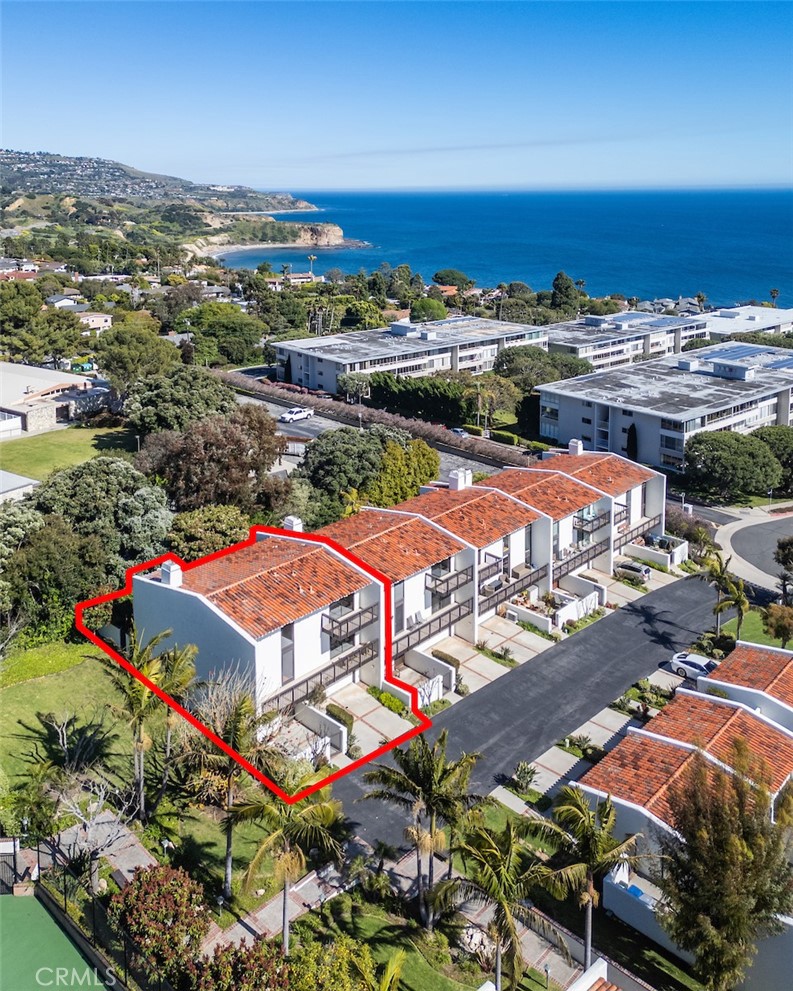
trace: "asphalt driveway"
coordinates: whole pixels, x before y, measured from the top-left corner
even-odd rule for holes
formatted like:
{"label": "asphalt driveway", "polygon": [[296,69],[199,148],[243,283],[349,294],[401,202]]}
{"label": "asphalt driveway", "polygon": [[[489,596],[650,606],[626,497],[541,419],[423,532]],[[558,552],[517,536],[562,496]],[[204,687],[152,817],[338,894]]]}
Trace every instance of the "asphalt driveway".
{"label": "asphalt driveway", "polygon": [[783,516],[776,519],[772,517],[768,522],[764,522],[737,530],[731,537],[732,547],[739,556],[770,576],[775,577],[782,568],[773,560],[779,538],[793,536],[793,516]]}
{"label": "asphalt driveway", "polygon": [[[534,760],[566,734],[572,732],[639,680],[663,665],[674,652],[686,648],[699,633],[713,624],[714,590],[697,578],[688,578],[648,594],[520,666],[436,716],[428,737],[435,738],[442,728],[448,728],[451,754],[477,751],[482,755],[471,778],[471,791],[486,794],[513,772],[518,760]],[[356,833],[371,843],[379,839],[397,846],[402,845],[406,816],[381,802],[360,801],[365,792],[360,770],[336,782],[333,795],[343,801],[346,814],[354,821]]]}

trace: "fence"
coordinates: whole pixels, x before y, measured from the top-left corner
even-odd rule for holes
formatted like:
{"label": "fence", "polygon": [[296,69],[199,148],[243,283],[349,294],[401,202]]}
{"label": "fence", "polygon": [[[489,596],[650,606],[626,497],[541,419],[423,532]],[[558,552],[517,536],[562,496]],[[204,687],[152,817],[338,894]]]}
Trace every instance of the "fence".
{"label": "fence", "polygon": [[76,930],[102,962],[105,974],[112,974],[116,982],[120,981],[131,991],[173,991],[172,985],[157,971],[156,965],[143,954],[129,936],[118,931],[111,923],[105,907],[99,897],[91,893],[86,883],[87,879],[74,872],[70,867],[56,859],[40,876],[37,886],[37,896],[58,922],[68,930]]}

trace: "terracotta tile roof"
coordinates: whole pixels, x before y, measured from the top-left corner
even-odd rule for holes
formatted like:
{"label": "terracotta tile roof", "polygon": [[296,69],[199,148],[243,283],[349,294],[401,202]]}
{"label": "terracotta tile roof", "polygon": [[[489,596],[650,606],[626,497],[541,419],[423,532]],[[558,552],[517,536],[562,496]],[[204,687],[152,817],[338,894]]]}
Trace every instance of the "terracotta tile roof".
{"label": "terracotta tile roof", "polygon": [[749,772],[751,777],[762,776],[773,793],[778,792],[793,771],[793,738],[769,725],[755,714],[703,696],[679,695],[649,723],[648,729],[655,734],[693,744],[724,763],[732,764],[734,757],[733,743],[739,739],[745,741],[753,757],[761,765],[755,773]]}
{"label": "terracotta tile roof", "polygon": [[621,991],[620,988],[604,978],[598,978],[588,991]]}
{"label": "terracotta tile roof", "polygon": [[184,571],[183,587],[203,595],[251,635],[258,638],[307,615],[365,587],[369,582],[363,574],[327,549],[310,542],[278,537],[268,537],[224,557]]}
{"label": "terracotta tile roof", "polygon": [[574,480],[559,472],[542,469],[507,469],[492,476],[477,484],[499,489],[525,502],[550,516],[555,522],[565,518],[597,501],[601,496],[591,488]]}
{"label": "terracotta tile roof", "polygon": [[496,492],[489,492],[475,486],[462,490],[440,489],[408,500],[392,508],[400,511],[421,514],[447,529],[462,539],[481,549],[539,519],[539,514]]}
{"label": "terracotta tile roof", "polygon": [[670,822],[671,812],[667,800],[668,787],[676,780],[693,759],[695,752],[685,750],[672,744],[635,734],[629,734],[582,778],[580,783],[616,797],[643,807],[663,821]]}
{"label": "terracotta tile roof", "polygon": [[393,581],[400,581],[448,558],[466,548],[463,543],[443,533],[425,521],[410,515],[366,509],[354,515],[326,527],[317,532],[332,539],[345,548],[352,550],[366,562],[381,571]]}
{"label": "terracotta tile roof", "polygon": [[610,453],[590,453],[576,455],[564,454],[556,455],[542,462],[543,467],[547,467],[562,471],[613,496],[620,495],[654,477],[655,473],[633,462]]}
{"label": "terracotta tile roof", "polygon": [[777,650],[750,644],[739,644],[709,677],[713,680],[720,681],[761,691],[788,705],[793,707],[793,652]]}

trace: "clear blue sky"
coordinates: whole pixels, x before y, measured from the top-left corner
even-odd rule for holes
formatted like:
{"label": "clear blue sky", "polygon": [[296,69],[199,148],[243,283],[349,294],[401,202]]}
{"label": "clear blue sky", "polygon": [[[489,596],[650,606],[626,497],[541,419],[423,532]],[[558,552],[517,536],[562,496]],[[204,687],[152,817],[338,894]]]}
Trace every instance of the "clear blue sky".
{"label": "clear blue sky", "polygon": [[141,168],[198,180],[287,189],[492,187],[563,188],[793,184],[793,3],[559,2],[251,2],[108,2],[3,2],[3,146],[114,158]]}

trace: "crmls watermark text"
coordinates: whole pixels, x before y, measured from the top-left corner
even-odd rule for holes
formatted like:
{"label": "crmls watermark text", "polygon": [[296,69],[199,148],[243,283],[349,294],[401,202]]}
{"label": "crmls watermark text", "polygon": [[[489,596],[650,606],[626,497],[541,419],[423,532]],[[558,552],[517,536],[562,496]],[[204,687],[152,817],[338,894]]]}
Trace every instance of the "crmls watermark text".
{"label": "crmls watermark text", "polygon": [[70,989],[83,988],[113,988],[118,981],[111,967],[102,972],[90,966],[83,969],[59,967],[58,968],[42,967],[37,970],[35,976],[36,982],[40,987]]}

